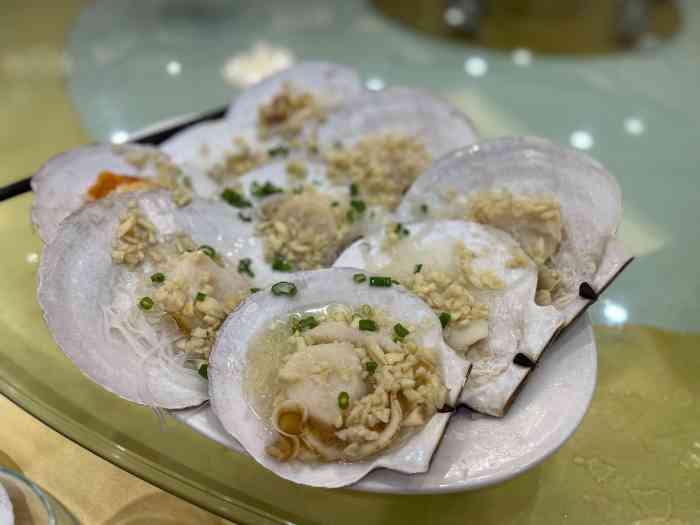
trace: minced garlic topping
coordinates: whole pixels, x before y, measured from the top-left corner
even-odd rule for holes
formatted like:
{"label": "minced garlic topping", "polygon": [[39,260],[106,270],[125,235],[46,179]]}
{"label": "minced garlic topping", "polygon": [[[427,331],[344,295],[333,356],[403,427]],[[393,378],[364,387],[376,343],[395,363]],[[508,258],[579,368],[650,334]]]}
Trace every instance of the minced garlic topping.
{"label": "minced garlic topping", "polygon": [[290,83],[285,83],[279,93],[273,97],[271,101],[258,107],[258,131],[260,138],[264,140],[274,135],[281,136],[289,139],[297,137],[306,124],[313,121],[320,122],[325,118],[326,112],[315,96],[310,93],[297,90]]}
{"label": "minced garlic topping", "polygon": [[411,335],[412,327],[405,327],[409,334],[398,338],[393,336],[396,323],[381,312],[371,312],[371,318],[376,324],[377,331],[360,331],[360,314],[345,306],[329,312],[315,315],[316,325],[305,331],[296,331],[287,341],[296,350],[284,357],[277,381],[279,391],[274,401],[273,425],[278,432],[278,440],[266,449],[269,454],[283,461],[296,459],[306,461],[360,460],[385,449],[411,430],[424,425],[446,403],[447,391],[439,371],[437,357],[433,351],[419,346]]}
{"label": "minced garlic topping", "polygon": [[[467,204],[467,218],[483,224],[487,224],[509,232],[517,240],[524,251],[537,264],[539,272],[538,284],[535,301],[538,305],[551,305],[562,288],[560,274],[551,267],[551,257],[558,251],[563,233],[560,204],[556,199],[547,196],[513,195],[507,191],[482,192],[471,198]],[[516,255],[508,263],[508,267],[517,267],[522,264],[521,256]]]}
{"label": "minced garlic topping", "polygon": [[263,237],[265,257],[268,262],[281,258],[293,263],[296,269],[307,270],[328,266],[333,262],[348,237],[350,225],[345,216],[349,209],[327,195],[307,186],[301,193],[280,195],[269,199],[261,207],[262,220],[257,227],[258,234]]}
{"label": "minced garlic topping", "polygon": [[329,177],[336,182],[355,183],[360,189],[363,195],[370,203],[380,205],[390,210],[397,207],[402,196],[415,180],[430,164],[431,158],[423,143],[415,137],[395,134],[383,134],[368,137],[357,143],[354,147],[346,149],[337,148],[327,151],[324,155],[324,159],[327,164]]}
{"label": "minced garlic topping", "polygon": [[253,149],[244,138],[238,137],[233,140],[235,150],[227,153],[223,160],[215,165],[207,172],[208,176],[219,183],[224,183],[227,179],[236,178],[268,162],[269,159],[266,151]]}
{"label": "minced garlic topping", "polygon": [[114,262],[119,264],[123,263],[133,266],[140,264],[144,260],[147,250],[156,243],[156,228],[149,220],[144,217],[138,208],[135,203],[129,203],[127,211],[121,215],[117,230],[113,242],[111,255]]}

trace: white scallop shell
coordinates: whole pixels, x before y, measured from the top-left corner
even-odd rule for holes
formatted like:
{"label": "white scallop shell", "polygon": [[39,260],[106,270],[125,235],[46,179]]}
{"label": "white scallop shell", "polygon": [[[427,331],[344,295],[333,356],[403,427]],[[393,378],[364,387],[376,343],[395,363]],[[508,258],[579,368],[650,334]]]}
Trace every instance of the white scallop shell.
{"label": "white scallop shell", "polygon": [[427,305],[401,287],[377,288],[355,283],[352,278],[357,269],[336,268],[291,274],[286,279],[294,283],[299,291],[294,297],[276,296],[267,290],[252,295],[228,317],[220,331],[209,363],[209,378],[211,406],[226,430],[237,440],[255,460],[278,475],[297,483],[322,487],[340,487],[356,482],[373,470],[382,467],[406,473],[426,472],[451,414],[437,412],[424,428],[401,445],[367,461],[341,464],[335,463],[305,464],[297,462],[282,463],[266,454],[265,447],[272,439],[272,431],[254,413],[246,400],[242,384],[242,378],[246,363],[246,353],[251,339],[271,320],[305,309],[336,303],[357,307],[364,304],[383,309],[403,322],[410,324],[427,323],[421,344],[435,349],[440,355],[443,378],[449,389],[448,403],[452,404],[456,401],[469,370],[469,363],[452,352],[444,343],[439,320]]}
{"label": "white scallop shell", "polygon": [[124,159],[129,153],[162,155],[156,148],[131,144],[117,146],[103,143],[83,146],[58,155],[46,162],[32,178],[31,184],[35,199],[32,211],[32,220],[42,240],[47,243],[53,238],[61,222],[69,215],[85,205],[85,193],[94,183],[101,171],[111,171],[121,175],[150,177],[158,175],[151,162],[142,169],[138,169]]}
{"label": "white scallop shell", "polygon": [[[127,270],[123,266],[112,264],[111,245],[120,214],[126,210],[129,202],[135,201],[146,217],[152,221],[162,236],[180,231],[189,232],[196,243],[210,245],[220,253],[236,259],[247,252],[252,226],[237,220],[227,204],[195,198],[188,207],[176,208],[166,191],[112,196],[87,205],[64,221],[54,239],[44,247],[39,272],[38,299],[46,322],[58,346],[88,377],[108,390],[130,401],[165,408],[180,408],[199,404],[208,398],[206,382],[194,371],[153,357],[149,350],[138,351],[134,346],[107,336],[108,325],[102,307],[114,304],[117,297],[113,283],[122,281]],[[131,307],[131,294],[127,294],[127,308]]]}
{"label": "white scallop shell", "polygon": [[344,145],[351,146],[368,135],[377,134],[403,134],[419,138],[424,144],[434,160],[455,149],[469,145],[476,141],[478,136],[475,126],[465,114],[447,102],[425,91],[402,87],[394,87],[376,92],[367,91],[353,100],[348,100],[340,110],[330,115],[319,131],[318,142],[321,147],[329,147],[339,141]]}
{"label": "white scallop shell", "polygon": [[503,416],[517,388],[527,375],[530,369],[513,363],[516,354],[522,353],[535,363],[563,320],[563,316],[554,308],[537,306],[534,301],[538,272],[533,262],[525,268],[509,268],[505,265],[519,245],[509,235],[494,228],[474,223],[444,220],[405,224],[411,235],[401,243],[412,243],[415,258],[411,257],[411,252],[400,251],[394,252],[383,247],[386,235],[382,232],[357,241],[342,253],[334,265],[362,268],[374,273],[386,274],[384,268],[401,266],[410,269],[421,263],[427,271],[445,255],[444,247],[460,241],[476,255],[473,263],[476,268],[493,270],[505,284],[505,289],[482,294],[479,299],[489,305],[489,337],[483,342],[467,351],[467,357],[474,365],[469,379],[462,392],[460,402],[479,412],[497,416]]}
{"label": "white scallop shell", "polygon": [[275,74],[255,84],[240,94],[231,104],[225,117],[228,126],[232,134],[236,134],[245,129],[256,129],[258,117],[258,108],[262,105],[269,103],[280,91],[285,83],[289,83],[295,88],[310,93],[320,100],[323,105],[332,109],[341,107],[350,99],[362,92],[364,88],[357,72],[345,66],[326,62],[303,62]]}
{"label": "white scallop shell", "polygon": [[[433,216],[444,218],[464,218],[464,208],[468,195],[474,192],[505,189],[514,194],[546,194],[554,196],[561,203],[561,214],[565,235],[554,261],[556,267],[576,283],[588,282],[599,293],[630,259],[619,242],[614,237],[622,216],[622,195],[617,181],[602,165],[579,151],[557,145],[545,139],[533,137],[511,137],[484,141],[457,151],[441,159],[417,180],[405,196],[397,211],[397,217],[406,221],[422,219],[421,204],[427,204],[430,210],[438,210]],[[576,296],[562,310],[568,323],[587,306],[589,301]]]}

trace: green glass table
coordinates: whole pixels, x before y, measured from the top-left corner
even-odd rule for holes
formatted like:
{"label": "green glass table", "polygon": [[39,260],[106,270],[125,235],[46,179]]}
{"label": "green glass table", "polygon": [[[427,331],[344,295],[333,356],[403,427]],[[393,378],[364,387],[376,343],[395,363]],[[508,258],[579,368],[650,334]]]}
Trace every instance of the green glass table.
{"label": "green glass table", "polygon": [[554,456],[517,479],[480,491],[438,496],[393,496],[297,487],[275,477],[246,457],[230,452],[170,418],[163,425],[150,410],[126,403],[92,384],[56,348],[44,325],[35,297],[36,269],[42,246],[29,224],[31,193],[0,202],[2,300],[0,304],[0,392],[60,433],[128,471],[213,512],[241,523],[409,523],[590,523],[688,524],[700,522],[700,384],[695,376],[700,368],[697,298],[700,291],[698,272],[697,146],[700,142],[700,107],[693,102],[700,79],[700,6],[684,5],[682,31],[671,40],[646,50],[593,57],[544,57],[521,50],[515,53],[488,51],[422,36],[388,19],[363,2],[207,2],[144,2],[38,2],[5,8],[0,23],[0,185],[13,182],[33,172],[48,156],[93,139],[115,138],[164,118],[223,105],[236,92],[230,72],[231,61],[263,40],[282,57],[330,59],[358,67],[370,87],[401,83],[430,88],[450,98],[472,116],[485,136],[519,133],[538,134],[585,149],[612,168],[624,189],[626,212],[620,236],[639,257],[591,311],[599,350],[599,381],[592,407],[575,436]]}

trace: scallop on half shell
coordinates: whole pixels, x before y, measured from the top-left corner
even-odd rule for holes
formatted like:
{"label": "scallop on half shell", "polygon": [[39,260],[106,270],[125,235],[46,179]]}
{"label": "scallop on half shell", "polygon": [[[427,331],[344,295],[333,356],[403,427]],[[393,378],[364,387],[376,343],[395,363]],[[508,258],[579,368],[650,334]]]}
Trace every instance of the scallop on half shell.
{"label": "scallop on half shell", "polygon": [[115,195],[86,205],[65,220],[53,240],[44,247],[39,272],[38,299],[47,325],[58,346],[88,377],[108,390],[130,401],[161,408],[181,408],[200,404],[208,398],[206,381],[198,374],[198,365],[206,361],[218,327],[228,312],[260,282],[251,277],[241,261],[248,248],[251,227],[237,219],[226,204],[195,197],[189,207],[177,208],[166,191],[160,191]]}
{"label": "scallop on half shell", "polygon": [[[451,414],[433,410],[427,420],[421,418],[420,404],[412,412],[410,399],[417,400],[439,379],[444,407],[455,405],[471,365],[445,345],[439,320],[426,304],[400,286],[375,287],[355,276],[360,270],[335,268],[290,274],[287,281],[249,296],[225,321],[208,364],[211,407],[225,428],[256,461],[283,478],[302,484],[323,487],[338,487],[352,484],[379,467],[407,473],[426,472]],[[368,382],[384,385],[404,363],[408,371],[417,361],[402,349],[406,343],[416,357],[422,363],[413,378],[382,391],[368,391]],[[365,413],[376,395],[380,414]],[[384,326],[383,322],[399,323],[404,330]],[[341,448],[335,449],[323,439],[334,440]],[[325,429],[324,439],[315,432],[317,428]],[[396,438],[402,430],[409,432],[400,439]],[[377,320],[357,319],[357,314]],[[278,445],[281,437],[286,445]]]}
{"label": "scallop on half shell", "polygon": [[492,225],[510,233],[533,260],[538,264],[539,272],[537,304],[552,304],[564,314],[567,323],[571,322],[611,281],[632,260],[615,236],[622,214],[622,194],[616,179],[600,164],[581,152],[557,145],[545,139],[530,137],[515,137],[484,141],[454,152],[440,160],[425,174],[419,178],[405,196],[397,212],[400,221],[420,220],[426,217],[467,219]]}
{"label": "scallop on half shell", "polygon": [[460,402],[479,412],[497,416],[504,415],[518,387],[530,371],[515,356],[521,353],[534,363],[563,321],[563,316],[553,306],[539,307],[534,301],[538,269],[507,233],[485,225],[454,220],[429,220],[422,222],[390,225],[385,232],[357,241],[343,252],[336,262],[336,266],[351,266],[396,279],[428,303],[443,322],[445,339],[449,346],[473,363],[471,375],[460,397]]}

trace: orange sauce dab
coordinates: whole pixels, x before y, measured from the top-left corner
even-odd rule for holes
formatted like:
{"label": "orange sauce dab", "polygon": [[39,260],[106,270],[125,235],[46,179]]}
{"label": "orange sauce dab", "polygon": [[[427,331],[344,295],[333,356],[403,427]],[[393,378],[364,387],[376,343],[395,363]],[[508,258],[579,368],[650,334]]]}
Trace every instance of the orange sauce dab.
{"label": "orange sauce dab", "polygon": [[119,175],[109,171],[101,171],[94,184],[87,190],[87,198],[92,201],[101,199],[118,189],[122,191],[127,191],[141,189],[146,186],[150,186],[151,183],[140,177],[123,175]]}

